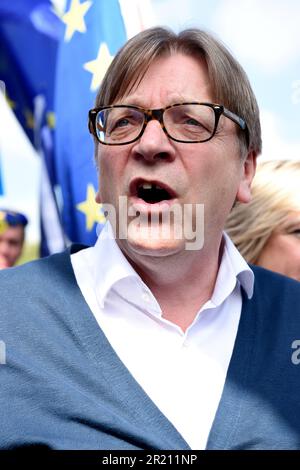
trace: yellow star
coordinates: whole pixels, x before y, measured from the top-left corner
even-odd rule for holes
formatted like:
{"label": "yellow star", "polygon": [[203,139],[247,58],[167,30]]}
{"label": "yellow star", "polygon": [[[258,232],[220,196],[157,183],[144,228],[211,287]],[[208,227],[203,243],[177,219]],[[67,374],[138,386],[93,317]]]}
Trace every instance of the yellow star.
{"label": "yellow star", "polygon": [[100,85],[105,73],[111,62],[113,58],[110,54],[106,43],[101,43],[98,52],[97,58],[84,64],[84,69],[92,73],[93,76],[90,88],[92,92],[93,91],[97,90]]}
{"label": "yellow star", "polygon": [[76,31],[83,33],[86,32],[86,27],[84,17],[87,12],[92,5],[92,1],[86,1],[81,4],[79,0],[72,0],[72,2],[69,11],[65,13],[62,17],[62,21],[66,24],[66,28],[64,40],[67,42],[70,41],[73,35]]}
{"label": "yellow star", "polygon": [[30,110],[26,109],[24,113],[26,121],[26,127],[30,129],[34,129],[34,118],[33,114]]}
{"label": "yellow star", "polygon": [[9,106],[12,110],[16,109],[16,102],[10,99],[8,95],[6,93],[6,101]]}
{"label": "yellow star", "polygon": [[5,219],[6,214],[4,212],[0,211],[0,234],[4,233],[8,228],[8,225]]}
{"label": "yellow star", "polygon": [[55,127],[56,122],[55,118],[55,114],[56,113],[48,111],[50,112],[47,112],[46,117],[47,124],[50,129],[54,129]]}
{"label": "yellow star", "polygon": [[87,189],[86,200],[78,204],[77,204],[76,208],[80,211],[84,213],[86,217],[86,227],[87,231],[91,231],[95,223],[105,223],[106,219],[103,213],[101,213],[101,205],[97,204],[95,200],[96,193],[93,184],[88,184]]}

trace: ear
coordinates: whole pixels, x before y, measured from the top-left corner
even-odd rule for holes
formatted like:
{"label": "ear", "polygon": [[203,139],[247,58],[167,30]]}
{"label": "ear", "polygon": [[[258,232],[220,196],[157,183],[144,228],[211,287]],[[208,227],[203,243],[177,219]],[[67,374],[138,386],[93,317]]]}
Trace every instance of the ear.
{"label": "ear", "polygon": [[241,181],[240,181],[236,197],[236,200],[242,203],[248,203],[251,199],[251,185],[256,169],[256,165],[257,155],[254,151],[248,152],[248,154],[243,164]]}

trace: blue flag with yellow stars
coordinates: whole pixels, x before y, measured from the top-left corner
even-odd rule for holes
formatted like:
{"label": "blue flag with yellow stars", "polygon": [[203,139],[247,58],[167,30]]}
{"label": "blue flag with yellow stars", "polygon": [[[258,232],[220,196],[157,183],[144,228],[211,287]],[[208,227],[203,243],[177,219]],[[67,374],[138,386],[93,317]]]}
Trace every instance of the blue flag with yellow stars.
{"label": "blue flag with yellow stars", "polygon": [[[64,248],[65,244],[54,192],[55,187],[57,186],[54,155],[53,154],[53,136],[55,120],[53,111],[54,101],[54,88],[58,48],[60,40],[65,32],[63,23],[54,10],[52,0],[1,0],[0,5],[0,80],[4,83],[6,99],[31,142],[43,157],[43,164],[48,183],[48,189],[47,194],[43,182],[43,195],[40,202],[41,206],[46,201],[45,192],[47,196],[47,207],[52,207],[52,211],[48,210],[47,219],[41,221],[41,229],[46,221],[51,228],[48,239],[42,237],[42,254],[48,254],[53,251],[58,251]],[[58,241],[52,242],[58,235]],[[51,198],[52,204],[48,204]]]}
{"label": "blue flag with yellow stars", "polygon": [[94,106],[96,91],[113,56],[126,40],[126,33],[118,0],[0,0],[0,79],[6,84],[7,100],[31,141],[42,157],[42,182],[41,207],[42,255],[62,250],[67,241],[78,242],[90,245],[96,241],[96,225],[104,223],[104,217],[94,199],[98,184],[93,154],[93,143],[87,127],[88,110]]}
{"label": "blue flag with yellow stars", "polygon": [[89,245],[94,243],[96,239],[96,226],[105,222],[104,216],[95,201],[95,196],[98,186],[97,170],[94,161],[93,141],[88,131],[87,122],[88,110],[94,106],[96,93],[106,70],[115,54],[126,40],[126,34],[118,0],[97,0],[91,1],[69,0],[65,11],[61,17],[65,27],[64,37],[60,44],[57,62],[55,101],[56,124],[55,143],[56,168],[58,181],[62,191],[63,208],[62,213],[63,222],[67,235],[70,240],[84,243]]}
{"label": "blue flag with yellow stars", "polygon": [[1,0],[0,5],[0,80],[4,82],[6,89],[6,95],[8,103],[13,110],[32,143],[34,143],[34,99],[40,95],[44,95],[48,114],[53,110],[53,98],[56,61],[58,42],[63,33],[63,25],[52,9],[52,3],[48,0]]}

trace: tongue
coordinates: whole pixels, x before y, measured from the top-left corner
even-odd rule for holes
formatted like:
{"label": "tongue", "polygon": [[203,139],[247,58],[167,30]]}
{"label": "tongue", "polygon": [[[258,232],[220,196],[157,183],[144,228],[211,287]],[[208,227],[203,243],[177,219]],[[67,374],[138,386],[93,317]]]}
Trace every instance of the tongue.
{"label": "tongue", "polygon": [[164,200],[169,200],[170,196],[168,192],[164,189],[160,188],[143,189],[142,187],[138,189],[138,197],[142,199],[146,202],[152,204],[160,202]]}

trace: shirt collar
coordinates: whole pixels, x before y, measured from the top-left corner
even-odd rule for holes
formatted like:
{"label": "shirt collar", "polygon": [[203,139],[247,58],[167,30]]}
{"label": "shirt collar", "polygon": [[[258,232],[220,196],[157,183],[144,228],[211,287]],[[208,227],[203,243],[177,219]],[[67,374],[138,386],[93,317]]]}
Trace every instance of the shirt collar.
{"label": "shirt collar", "polygon": [[[231,271],[237,279],[244,290],[246,294],[249,299],[253,297],[254,283],[254,274],[250,267],[237,249],[227,234],[223,231],[224,243],[224,248],[221,266],[223,262],[228,265]],[[219,271],[220,274],[220,268]]]}
{"label": "shirt collar", "polygon": [[[107,222],[101,232],[95,245],[94,279],[96,280],[97,292],[97,296],[100,303],[103,306],[108,293],[119,281],[126,280],[148,291],[152,297],[152,294],[128,261],[118,246],[115,239],[111,225]],[[223,253],[211,301],[214,305],[218,305],[229,296],[235,287],[237,280],[245,291],[248,298],[252,298],[254,286],[254,276],[253,272],[225,232],[223,232],[224,244]]]}
{"label": "shirt collar", "polygon": [[94,268],[94,277],[96,281],[97,291],[97,296],[100,303],[103,306],[108,293],[113,286],[123,279],[132,279],[133,282],[143,282],[126,258],[118,246],[116,242],[112,227],[109,222],[107,222],[100,233],[94,248],[95,259]]}

